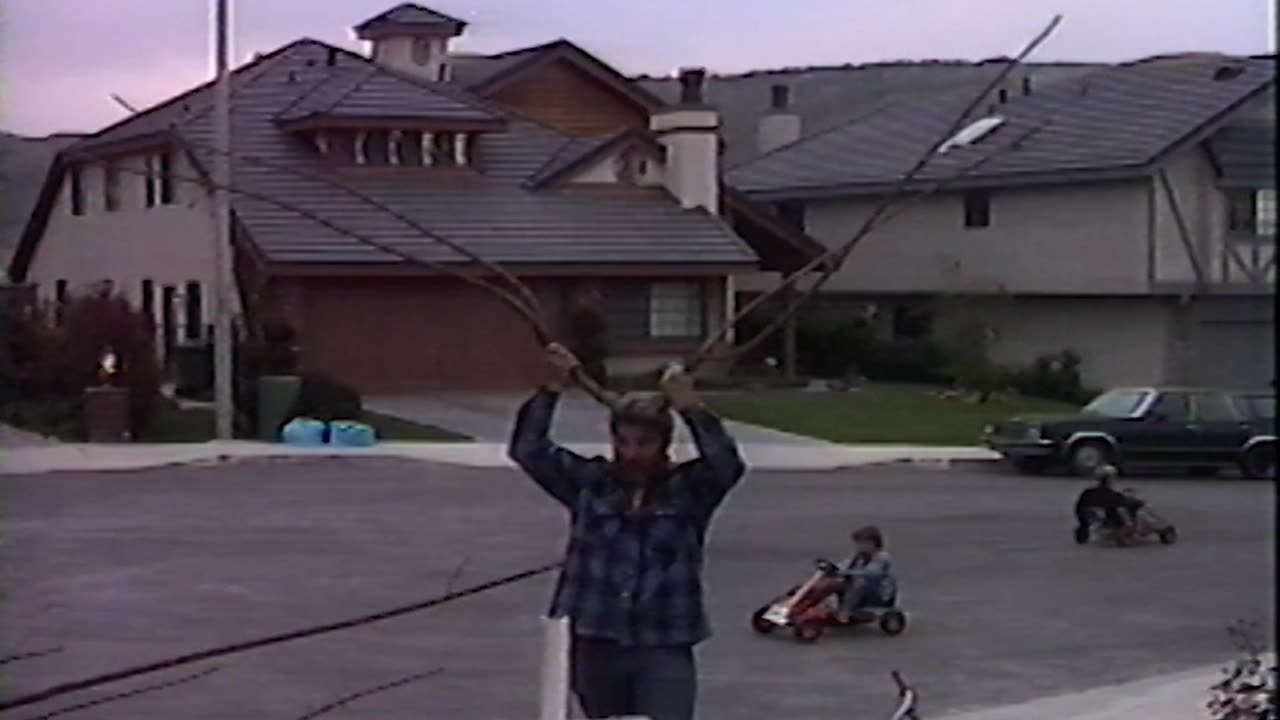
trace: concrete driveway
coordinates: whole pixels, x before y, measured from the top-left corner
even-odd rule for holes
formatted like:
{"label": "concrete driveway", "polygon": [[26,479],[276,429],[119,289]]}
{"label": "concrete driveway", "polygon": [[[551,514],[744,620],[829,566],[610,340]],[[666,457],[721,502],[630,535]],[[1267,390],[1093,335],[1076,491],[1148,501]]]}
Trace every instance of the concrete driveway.
{"label": "concrete driveway", "polygon": [[[373,396],[365,398],[365,406],[371,410],[465,434],[480,442],[506,442],[509,438],[517,409],[528,396],[524,394],[441,393],[419,395]],[[593,400],[580,392],[570,392],[562,398],[552,430],[553,439],[561,443],[608,443],[606,412]],[[740,444],[798,445],[831,446],[827,441],[730,421],[728,427]],[[678,422],[675,443],[691,442],[687,428]]]}

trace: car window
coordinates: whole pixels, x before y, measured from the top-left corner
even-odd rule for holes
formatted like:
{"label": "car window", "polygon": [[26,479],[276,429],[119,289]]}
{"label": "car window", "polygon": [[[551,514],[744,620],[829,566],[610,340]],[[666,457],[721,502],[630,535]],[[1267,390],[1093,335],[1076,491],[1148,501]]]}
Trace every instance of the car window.
{"label": "car window", "polygon": [[1201,422],[1230,422],[1238,419],[1234,408],[1226,395],[1215,393],[1195,393],[1194,398],[1194,420]]}
{"label": "car window", "polygon": [[1158,417],[1163,420],[1173,422],[1185,422],[1189,420],[1191,407],[1189,394],[1179,392],[1165,392],[1152,404],[1147,413],[1149,417]]}
{"label": "car window", "polygon": [[1252,418],[1270,419],[1274,419],[1276,414],[1276,402],[1273,395],[1259,394],[1241,395],[1239,399],[1241,404]]}
{"label": "car window", "polygon": [[1147,399],[1150,393],[1146,391],[1120,390],[1111,390],[1100,395],[1083,408],[1084,413],[1114,418],[1123,418],[1132,416]]}

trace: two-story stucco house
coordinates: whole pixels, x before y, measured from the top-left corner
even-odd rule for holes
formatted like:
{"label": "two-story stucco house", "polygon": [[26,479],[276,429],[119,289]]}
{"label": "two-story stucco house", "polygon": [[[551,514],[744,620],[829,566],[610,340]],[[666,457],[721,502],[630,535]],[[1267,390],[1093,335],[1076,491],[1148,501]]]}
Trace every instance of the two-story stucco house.
{"label": "two-story stucco house", "polygon": [[[420,6],[404,3],[356,27],[369,49],[367,57],[304,38],[236,68],[232,78],[232,203],[239,311],[244,323],[285,320],[297,329],[304,363],[370,392],[527,387],[539,375],[540,351],[526,322],[493,294],[377,248],[370,240],[425,260],[480,271],[474,264],[381,209],[321,179],[331,177],[524,279],[537,296],[555,333],[571,297],[586,287],[603,286],[611,332],[613,371],[653,370],[661,359],[683,355],[720,327],[733,309],[735,275],[793,269],[822,251],[820,245],[720,184],[718,113],[700,102],[701,72],[684,73],[681,102],[666,104],[567,40],[494,56],[460,55],[450,47],[466,23]],[[209,295],[214,276],[215,221],[205,173],[214,161],[211,87],[200,86],[81,140],[57,156],[9,269],[12,281],[35,284],[41,297],[52,302],[87,284],[108,280],[154,317],[162,347],[203,336],[210,322]]]}
{"label": "two-story stucco house", "polygon": [[[913,192],[944,184],[864,239],[824,289],[824,311],[871,314],[886,334],[942,332],[961,315],[980,315],[991,331],[993,360],[1010,364],[1025,364],[1037,356],[1071,348],[1083,356],[1087,383],[1098,385],[1181,383],[1264,386],[1274,379],[1275,177],[1274,59],[1190,55],[1152,58],[1043,81],[1022,77],[994,91],[969,119],[969,127],[932,158],[908,189]],[[761,136],[773,149],[727,173],[730,184],[790,219],[829,247],[843,244],[972,100],[975,91],[964,88],[894,99],[824,132],[806,134],[782,98],[761,122]],[[761,276],[738,284],[743,291],[759,291],[777,282]]]}

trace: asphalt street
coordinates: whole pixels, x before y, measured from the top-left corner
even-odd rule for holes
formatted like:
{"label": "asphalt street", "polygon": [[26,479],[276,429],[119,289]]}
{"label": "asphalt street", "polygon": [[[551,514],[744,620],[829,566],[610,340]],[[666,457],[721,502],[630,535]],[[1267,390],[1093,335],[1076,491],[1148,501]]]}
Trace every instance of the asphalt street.
{"label": "asphalt street", "polygon": [[[1235,480],[1141,478],[1127,481],[1179,526],[1179,544],[1118,550],[1072,544],[1070,509],[1080,481],[1064,478],[1022,478],[992,466],[939,470],[887,465],[830,473],[749,475],[724,506],[710,536],[707,598],[716,635],[700,648],[703,719],[886,718],[895,698],[888,671],[899,668],[921,688],[923,717],[1113,684],[1216,662],[1233,653],[1225,627],[1238,617],[1270,622],[1274,597],[1274,486]],[[565,514],[514,471],[465,469],[389,460],[250,460],[223,467],[3,477],[4,653],[62,646],[62,653],[7,665],[3,691],[16,694],[93,673],[387,608],[474,583],[556,559],[565,537]],[[191,683],[75,714],[78,718],[290,720],[350,692],[439,666],[441,675],[354,703],[333,718],[524,719],[536,714],[541,644],[539,617],[547,605],[553,578],[547,576],[413,616],[214,662],[219,672]],[[896,562],[911,627],[894,639],[867,628],[829,636],[814,646],[753,634],[746,623],[751,610],[809,573],[814,557],[843,555],[849,531],[866,522],[882,526]],[[31,708],[42,711],[183,674],[175,671]]]}

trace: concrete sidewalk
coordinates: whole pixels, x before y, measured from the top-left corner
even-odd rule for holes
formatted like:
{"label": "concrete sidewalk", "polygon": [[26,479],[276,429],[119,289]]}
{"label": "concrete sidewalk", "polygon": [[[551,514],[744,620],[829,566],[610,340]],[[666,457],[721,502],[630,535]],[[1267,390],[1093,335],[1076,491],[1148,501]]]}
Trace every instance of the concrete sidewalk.
{"label": "concrete sidewalk", "polygon": [[[385,442],[370,448],[305,448],[251,441],[215,441],[206,443],[174,444],[102,444],[68,443],[0,449],[0,474],[26,474],[63,471],[122,471],[182,464],[232,461],[248,458],[281,457],[389,457],[483,468],[511,467],[504,443]],[[929,447],[893,445],[848,445],[828,444],[808,446],[789,444],[742,443],[741,450],[751,468],[764,471],[827,471],[856,466],[894,462],[916,462],[945,464],[955,461],[984,461],[998,459],[990,450],[974,447]],[[609,454],[607,443],[566,443],[567,447],[588,456]],[[688,443],[673,445],[673,457],[677,460],[689,459],[697,451]]]}
{"label": "concrete sidewalk", "polygon": [[1210,687],[1223,677],[1222,670],[1230,660],[1225,660],[1219,664],[1118,685],[1103,687],[1081,692],[1036,700],[1011,706],[984,709],[945,717],[940,720],[1027,720],[1033,718],[1048,720],[1209,720],[1210,715],[1206,705],[1212,695]]}

